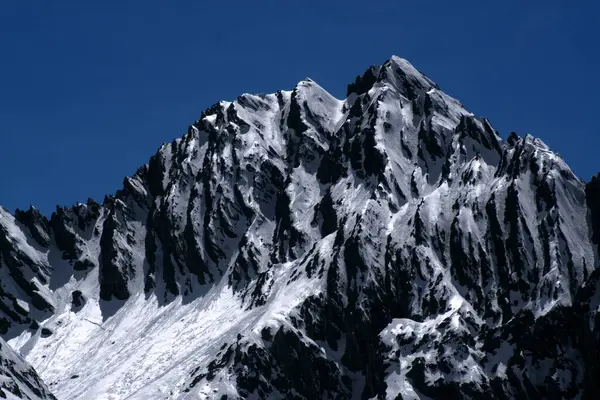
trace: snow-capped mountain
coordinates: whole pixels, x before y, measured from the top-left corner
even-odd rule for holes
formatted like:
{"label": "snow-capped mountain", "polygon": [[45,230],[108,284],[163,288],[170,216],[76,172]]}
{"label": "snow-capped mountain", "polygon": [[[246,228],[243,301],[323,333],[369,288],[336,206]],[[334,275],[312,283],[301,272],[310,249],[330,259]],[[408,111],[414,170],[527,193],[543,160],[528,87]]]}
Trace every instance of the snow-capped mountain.
{"label": "snow-capped mountain", "polygon": [[59,399],[231,399],[290,398],[305,399],[404,398],[593,398],[600,390],[600,277],[597,248],[600,237],[600,179],[585,184],[539,138],[511,136],[504,142],[486,119],[477,118],[404,59],[393,57],[380,66],[373,66],[348,87],[347,99],[337,100],[309,78],[290,91],[240,96],[233,102],[219,102],[204,112],[183,137],[165,145],[112,196],[67,208],[59,207],[49,220],[33,208],[12,214],[0,209],[0,331],[11,346],[23,355]]}

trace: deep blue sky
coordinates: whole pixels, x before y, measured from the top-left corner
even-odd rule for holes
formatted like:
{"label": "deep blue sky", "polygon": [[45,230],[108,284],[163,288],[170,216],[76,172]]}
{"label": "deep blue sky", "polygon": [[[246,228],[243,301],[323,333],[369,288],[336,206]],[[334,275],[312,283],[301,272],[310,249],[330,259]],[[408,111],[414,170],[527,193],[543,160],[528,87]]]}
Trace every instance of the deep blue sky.
{"label": "deep blue sky", "polygon": [[5,0],[0,5],[0,204],[12,210],[33,204],[49,215],[57,204],[68,205],[92,197],[100,200],[120,187],[123,178],[145,163],[161,144],[182,135],[203,109],[218,101],[233,99],[243,92],[267,92],[293,88],[296,82],[309,76],[339,98],[344,96],[346,85],[370,65],[382,63],[393,54],[406,58],[440,85],[443,90],[461,100],[470,111],[488,118],[504,138],[511,130],[537,135],[562,155],[580,177],[587,179],[600,169],[598,123],[600,82],[599,7],[593,0],[545,1],[321,1],[123,1]]}

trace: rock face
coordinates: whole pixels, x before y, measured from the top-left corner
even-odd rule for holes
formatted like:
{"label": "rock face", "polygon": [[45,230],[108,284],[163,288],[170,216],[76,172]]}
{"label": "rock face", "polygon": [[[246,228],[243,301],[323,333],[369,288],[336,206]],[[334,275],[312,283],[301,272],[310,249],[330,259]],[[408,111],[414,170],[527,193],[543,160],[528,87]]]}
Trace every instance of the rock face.
{"label": "rock face", "polygon": [[0,399],[7,399],[40,400],[56,400],[31,366],[13,351],[7,343],[0,339]]}
{"label": "rock face", "polygon": [[402,58],[393,57],[380,66],[371,67],[348,88],[348,98],[338,101],[309,78],[290,91],[238,97],[234,102],[219,102],[204,112],[183,137],[165,145],[111,197],[57,210],[48,221],[34,209],[13,214],[0,210],[0,325],[3,335],[36,367],[60,399],[331,398],[593,398],[600,392],[599,285],[596,248],[600,235],[600,187],[597,179],[586,185],[539,139],[514,135],[504,142],[486,119],[477,118]]}

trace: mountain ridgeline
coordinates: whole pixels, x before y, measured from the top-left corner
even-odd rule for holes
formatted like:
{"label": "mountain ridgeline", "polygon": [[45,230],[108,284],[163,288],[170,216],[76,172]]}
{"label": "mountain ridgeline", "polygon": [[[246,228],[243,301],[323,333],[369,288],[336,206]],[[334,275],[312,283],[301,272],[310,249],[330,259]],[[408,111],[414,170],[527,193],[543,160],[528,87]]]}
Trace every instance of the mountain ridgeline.
{"label": "mountain ridgeline", "polygon": [[[536,137],[512,135],[503,141],[487,119],[477,118],[404,59],[393,57],[380,66],[373,66],[349,85],[346,99],[338,100],[308,78],[289,91],[241,96],[232,102],[220,102],[205,110],[183,137],[166,144],[111,197],[56,210],[49,220],[33,208],[13,213],[0,209],[0,334],[34,367],[58,399],[261,399],[266,398],[317,399],[520,398],[593,399],[600,393],[600,277],[597,248],[600,238],[600,178],[586,184],[575,176],[563,160]],[[32,398],[52,398],[32,369],[29,387],[40,387]]]}

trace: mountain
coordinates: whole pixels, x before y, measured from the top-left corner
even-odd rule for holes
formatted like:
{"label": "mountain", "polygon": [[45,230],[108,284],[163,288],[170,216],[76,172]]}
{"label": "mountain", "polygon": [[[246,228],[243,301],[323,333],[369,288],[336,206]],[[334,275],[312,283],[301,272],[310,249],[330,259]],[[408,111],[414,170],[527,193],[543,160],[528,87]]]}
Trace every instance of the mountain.
{"label": "mountain", "polygon": [[597,248],[600,237],[600,178],[586,184],[575,176],[564,161],[537,138],[512,134],[505,142],[486,119],[476,117],[405,60],[395,56],[380,66],[373,66],[349,85],[346,99],[338,100],[308,78],[289,91],[241,96],[232,102],[218,102],[204,112],[183,137],[162,146],[149,162],[123,181],[123,188],[103,201],[58,208],[49,220],[33,208],[13,213],[0,210],[0,327],[3,337],[33,365],[58,399],[228,399],[291,398],[298,399],[421,398],[594,398],[599,392],[600,277]]}

